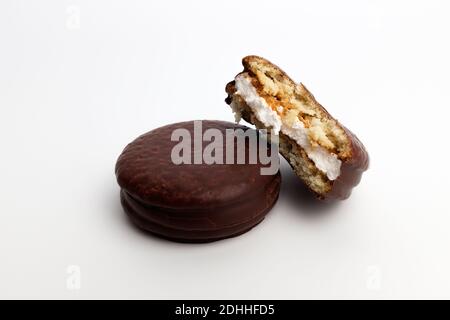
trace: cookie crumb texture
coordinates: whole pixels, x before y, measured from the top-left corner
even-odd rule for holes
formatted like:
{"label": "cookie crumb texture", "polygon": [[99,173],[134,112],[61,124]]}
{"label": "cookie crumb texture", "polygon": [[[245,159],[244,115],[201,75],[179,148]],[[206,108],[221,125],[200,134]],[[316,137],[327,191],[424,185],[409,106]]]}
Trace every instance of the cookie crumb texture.
{"label": "cookie crumb texture", "polygon": [[363,172],[368,169],[369,161],[368,153],[357,137],[330,115],[326,109],[318,103],[314,97],[302,83],[297,84],[283,71],[277,66],[265,59],[257,56],[248,56],[243,59],[244,71],[238,74],[233,81],[227,84],[226,89],[228,96],[226,100],[236,115],[236,119],[243,119],[259,128],[265,128],[280,136],[280,152],[290,164],[294,171],[317,196],[322,199],[345,199],[350,196],[352,188],[359,183]]}
{"label": "cookie crumb texture", "polygon": [[[175,129],[187,129],[194,138],[194,121],[189,121],[170,125],[153,130],[141,136],[127,146],[118,159],[115,172],[121,191],[121,204],[132,222],[140,228],[164,238],[180,242],[208,242],[236,236],[249,230],[262,221],[277,201],[280,188],[281,177],[279,171],[274,175],[260,175],[260,169],[266,166],[261,164],[237,164],[236,158],[233,164],[173,164],[171,157],[172,148],[180,142],[171,140],[171,136]],[[226,129],[254,130],[247,127],[221,121],[202,121],[202,132],[212,128],[220,130],[225,137]],[[208,143],[203,141],[203,149]],[[248,140],[245,146],[248,153]]]}

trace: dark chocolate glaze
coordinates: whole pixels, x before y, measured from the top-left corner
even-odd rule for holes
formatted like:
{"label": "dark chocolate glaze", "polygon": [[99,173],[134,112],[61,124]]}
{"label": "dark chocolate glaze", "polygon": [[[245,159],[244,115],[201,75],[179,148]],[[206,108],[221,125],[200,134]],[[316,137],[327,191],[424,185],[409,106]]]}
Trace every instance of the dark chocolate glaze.
{"label": "dark chocolate glaze", "polygon": [[121,192],[121,202],[123,207],[130,218],[138,227],[157,235],[174,241],[183,242],[210,242],[236,236],[246,232],[262,221],[266,215],[275,204],[278,198],[281,179],[280,173],[278,173],[269,185],[267,185],[259,196],[255,197],[245,197],[242,201],[229,204],[221,207],[211,208],[205,210],[195,209],[190,210],[184,209],[170,209],[159,207],[150,206],[139,201],[134,198],[122,189]]}
{"label": "dark chocolate glaze", "polygon": [[[194,123],[190,121],[161,127],[141,136],[127,146],[119,157],[116,166],[116,176],[121,189],[121,203],[131,220],[139,227],[162,237],[181,242],[208,242],[230,237],[243,233],[259,223],[276,202],[279,193],[281,177],[279,172],[272,176],[261,175],[260,169],[264,167],[261,163],[253,164],[236,164],[237,153],[235,144],[235,164],[185,164],[175,165],[171,158],[172,149],[180,141],[171,141],[171,135],[175,129],[185,128],[190,132],[193,145]],[[219,129],[225,136],[225,129],[254,130],[247,127],[220,121],[202,121],[203,132],[211,128]],[[245,147],[248,155],[249,144],[245,143]],[[202,142],[204,147],[211,142]]]}
{"label": "dark chocolate glaze", "polygon": [[326,194],[324,198],[326,200],[335,200],[333,199],[343,200],[347,199],[351,194],[353,188],[359,184],[363,173],[369,168],[369,155],[361,141],[348,129],[342,125],[341,126],[346,133],[348,138],[351,143],[352,157],[341,164],[341,171],[339,177],[333,181],[333,185],[331,191]]}

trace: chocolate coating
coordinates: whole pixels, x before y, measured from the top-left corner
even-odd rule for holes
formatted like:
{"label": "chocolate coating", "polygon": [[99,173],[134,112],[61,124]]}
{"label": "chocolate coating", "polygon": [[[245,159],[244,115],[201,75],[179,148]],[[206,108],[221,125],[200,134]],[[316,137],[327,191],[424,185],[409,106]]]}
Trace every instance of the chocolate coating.
{"label": "chocolate coating", "polygon": [[[261,175],[260,169],[264,167],[261,163],[253,164],[236,164],[237,152],[234,152],[234,164],[174,164],[171,158],[172,148],[180,142],[171,140],[172,132],[177,129],[187,129],[190,133],[193,147],[194,121],[189,121],[161,127],[141,136],[127,146],[119,157],[116,166],[116,176],[121,189],[121,203],[132,222],[141,228],[162,237],[181,242],[209,242],[242,234],[263,220],[266,214],[276,202],[280,188],[281,177],[279,171],[274,175]],[[203,132],[212,128],[220,130],[225,138],[225,129],[235,129],[252,130],[247,127],[227,122],[217,121],[202,121]],[[245,146],[248,155],[249,147],[248,140]],[[203,149],[211,142],[203,142]]]}
{"label": "chocolate coating", "polygon": [[351,144],[352,152],[352,156],[349,160],[342,162],[340,175],[337,179],[333,181],[333,186],[330,192],[325,195],[324,200],[344,200],[350,197],[353,188],[359,184],[363,174],[369,167],[369,156],[364,146],[358,138],[347,128],[341,125],[344,129]]}

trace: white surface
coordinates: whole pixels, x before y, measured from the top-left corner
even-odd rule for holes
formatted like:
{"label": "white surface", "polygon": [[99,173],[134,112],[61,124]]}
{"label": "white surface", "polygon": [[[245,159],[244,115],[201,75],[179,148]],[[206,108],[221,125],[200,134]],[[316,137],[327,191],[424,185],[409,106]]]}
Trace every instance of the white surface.
{"label": "white surface", "polygon": [[[0,214],[0,298],[421,298],[450,298],[450,227],[449,180],[448,118],[450,107],[450,86],[449,3],[445,1],[259,1],[253,4],[241,1],[209,2],[188,1],[152,3],[148,1],[25,1],[1,0],[0,5],[0,141],[1,145]],[[241,69],[240,58],[247,54],[259,54],[277,63],[298,81],[302,81],[337,118],[359,135],[371,154],[371,167],[349,200],[332,206],[314,203],[285,165],[279,203],[260,226],[241,237],[205,245],[185,245],[162,241],[135,230],[123,215],[113,168],[122,148],[137,136],[160,125],[190,119],[234,119],[225,102],[224,85]],[[73,281],[79,268],[82,282]]]}

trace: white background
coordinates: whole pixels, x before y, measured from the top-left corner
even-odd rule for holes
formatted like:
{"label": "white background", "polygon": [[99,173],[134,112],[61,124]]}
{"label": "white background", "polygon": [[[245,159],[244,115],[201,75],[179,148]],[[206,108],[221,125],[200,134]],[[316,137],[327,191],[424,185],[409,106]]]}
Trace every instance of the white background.
{"label": "white background", "polygon": [[[450,231],[448,121],[450,102],[449,1],[226,1],[222,3],[193,1],[101,1],[83,0],[25,1],[1,0],[0,9],[0,298],[289,298],[450,298]],[[312,199],[284,162],[281,198],[264,222],[249,233],[233,239],[202,245],[176,244],[149,236],[132,227],[121,210],[114,172],[115,161],[126,144],[146,131],[175,121],[199,119],[234,119],[224,100],[224,86],[241,68],[240,59],[249,53],[263,56],[284,68],[295,80],[305,83],[324,106],[363,140],[371,156],[371,167],[349,200],[327,206]]]}

